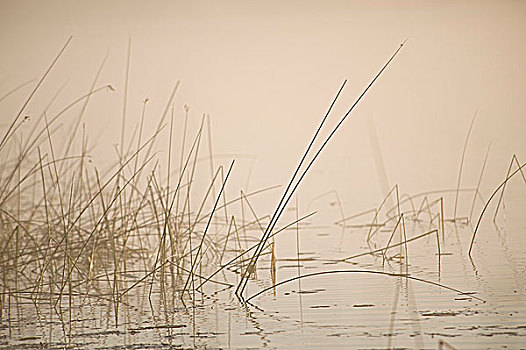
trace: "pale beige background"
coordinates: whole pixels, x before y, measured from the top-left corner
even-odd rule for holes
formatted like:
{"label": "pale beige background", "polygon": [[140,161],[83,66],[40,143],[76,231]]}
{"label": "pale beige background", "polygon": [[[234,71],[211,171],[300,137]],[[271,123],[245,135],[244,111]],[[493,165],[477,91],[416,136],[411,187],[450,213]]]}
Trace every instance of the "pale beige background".
{"label": "pale beige background", "polygon": [[[181,80],[181,86],[176,98],[177,124],[180,128],[184,103],[191,107],[193,134],[203,113],[210,113],[213,125],[214,153],[230,157],[217,157],[217,165],[237,156],[239,160],[238,188],[244,188],[251,160],[244,155],[257,156],[248,187],[254,189],[285,182],[342,81],[348,77],[349,83],[336,109],[335,120],[353,100],[402,41],[408,39],[407,45],[351,116],[308,177],[301,193],[307,199],[330,190],[337,190],[348,211],[365,209],[376,204],[382,196],[373,156],[366,119],[374,118],[389,184],[399,183],[403,191],[411,193],[434,189],[455,187],[462,146],[471,118],[478,108],[478,114],[467,155],[463,186],[475,186],[488,141],[493,142],[484,185],[486,197],[504,174],[511,155],[516,153],[521,161],[526,161],[526,1],[72,1],[1,1],[0,6],[0,90],[2,94],[24,81],[40,76],[69,36],[74,35],[72,43],[27,110],[28,115],[38,113],[60,86],[67,82],[66,88],[53,107],[54,111],[87,91],[99,66],[108,51],[109,55],[99,84],[112,83],[117,93],[102,93],[93,98],[85,120],[93,144],[97,144],[94,155],[116,157],[111,144],[119,142],[128,36],[132,37],[132,49],[127,121],[128,137],[138,121],[143,98],[150,97],[148,133],[154,129],[175,80]],[[4,129],[32,88],[28,87],[2,103],[0,123]]]}

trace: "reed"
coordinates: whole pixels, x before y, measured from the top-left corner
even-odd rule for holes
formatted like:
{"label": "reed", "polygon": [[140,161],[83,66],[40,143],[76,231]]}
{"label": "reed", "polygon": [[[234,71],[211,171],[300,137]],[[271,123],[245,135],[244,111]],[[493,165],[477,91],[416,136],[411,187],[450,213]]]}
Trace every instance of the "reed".
{"label": "reed", "polygon": [[245,300],[248,303],[253,299],[268,291],[277,287],[296,280],[304,278],[308,278],[317,276],[333,274],[339,274],[356,273],[367,274],[380,275],[392,277],[401,277],[432,285],[452,291],[460,294],[465,295],[478,300],[482,302],[486,301],[469,293],[435,282],[428,280],[423,279],[406,274],[398,273],[393,273],[381,271],[369,270],[351,269],[353,270],[335,270],[316,272],[293,277],[280,282],[269,287],[263,289],[252,295]]}
{"label": "reed", "polygon": [[12,134],[13,129],[25,109],[39,88],[58,61],[61,56],[65,51],[72,39],[71,35],[63,47],[43,75],[31,93],[22,106],[17,114],[14,119],[9,126],[5,134],[0,142],[0,151],[1,151]]}
{"label": "reed", "polygon": [[[520,172],[525,183],[526,185],[526,178],[523,172],[519,162],[518,159],[515,154],[514,154],[511,159],[506,175],[506,179],[511,175],[510,174],[513,164],[516,164],[517,167]],[[493,221],[495,224],[497,216],[497,215],[503,199],[507,183],[507,180],[505,180],[505,181],[502,187],[502,191],[500,193],[499,199],[495,209],[495,212],[493,217]]]}
{"label": "reed", "polygon": [[459,169],[457,184],[457,190],[455,196],[455,202],[454,207],[453,220],[456,221],[457,217],[456,218],[458,201],[462,173],[465,155],[466,152],[469,139],[476,117],[477,113],[477,111],[476,111],[473,117],[468,130],[465,140],[461,158]]}
{"label": "reed", "polygon": [[473,198],[472,204],[469,217],[469,221],[471,222],[471,220],[476,201],[477,196],[480,196],[479,191],[487,161],[491,146],[491,142],[489,142],[488,146],[483,163],[477,184]]}
{"label": "reed", "polygon": [[[330,106],[301,159],[301,160],[289,182],[285,191],[279,202],[258,248],[254,254],[249,267],[254,266],[263,247],[266,243],[273,229],[284,210],[290,199],[307,173],[327,144],[350,114],[391,62],[394,59],[405,43],[404,41],[389,59],[356,100],[347,111],[320,146],[304,169],[293,187],[292,186],[296,177],[308,155],[311,148],[316,140],[319,133],[346,83],[344,82]],[[242,295],[248,281],[247,277],[242,275],[242,280],[239,284],[236,290],[236,295]]]}
{"label": "reed", "polygon": [[447,342],[441,339],[440,339],[438,343],[438,349],[441,350],[456,350],[458,349]]}
{"label": "reed", "polygon": [[[6,129],[0,144],[2,163],[0,167],[0,285],[0,312],[10,324],[14,317],[20,318],[20,313],[12,314],[13,306],[19,309],[23,298],[30,298],[38,316],[42,302],[50,304],[48,320],[53,323],[56,315],[63,325],[64,336],[71,335],[74,312],[86,299],[100,299],[112,305],[113,323],[118,327],[122,308],[130,291],[149,283],[152,287],[157,273],[162,292],[176,291],[181,276],[206,280],[200,271],[204,263],[213,265],[220,255],[216,243],[224,234],[220,227],[211,235],[211,221],[220,208],[228,215],[227,207],[272,188],[256,191],[230,201],[218,198],[210,212],[207,203],[219,176],[225,186],[230,173],[223,177],[222,166],[218,167],[204,197],[195,201],[200,207],[195,213],[191,201],[192,184],[197,182],[197,159],[203,127],[203,122],[190,148],[185,149],[188,112],[186,108],[184,135],[176,182],[171,181],[172,176],[175,105],[173,101],[179,82],[175,84],[156,130],[148,138],[143,134],[149,98],[142,101],[141,119],[128,143],[124,138],[127,132],[128,84],[130,77],[131,38],[128,44],[125,85],[119,149],[115,149],[118,161],[102,172],[90,160],[90,147],[83,121],[88,106],[99,92],[115,89],[110,85],[96,86],[107,58],[102,61],[92,82],[89,92],[78,97],[54,114],[48,112],[58,93],[52,99],[33,123],[33,127],[22,135],[21,130],[29,120],[21,116],[70,43],[70,38],[45,72]],[[161,176],[158,157],[154,144],[165,128],[170,111],[167,166],[165,175]],[[71,115],[75,106],[82,104],[69,129],[70,136],[63,140],[57,137],[62,117]],[[34,81],[30,80],[2,95],[0,102]],[[142,277],[129,279],[128,272],[143,271]],[[210,282],[227,286],[232,284],[208,278]],[[74,148],[80,129],[80,150]],[[48,343],[52,342],[52,332],[50,328]],[[157,258],[150,255],[157,251]],[[192,244],[198,238],[199,245]]]}
{"label": "reed", "polygon": [[[38,318],[50,324],[47,341],[50,345],[54,338],[52,324],[59,319],[65,337],[70,338],[74,331],[75,312],[89,301],[99,301],[108,306],[108,322],[117,328],[129,322],[126,310],[133,303],[132,292],[139,291],[147,295],[154,320],[163,309],[168,324],[168,311],[190,302],[194,334],[198,327],[195,312],[212,293],[229,290],[247,303],[268,291],[297,280],[299,289],[304,278],[348,273],[369,274],[416,281],[465,295],[461,290],[409,274],[409,244],[430,237],[433,249],[436,241],[439,270],[446,234],[444,207],[446,193],[455,193],[453,222],[460,220],[456,217],[459,194],[463,191],[474,192],[470,220],[478,197],[484,204],[472,237],[469,256],[482,218],[491,200],[500,192],[495,217],[500,206],[508,180],[520,171],[526,181],[517,157],[513,156],[505,179],[485,203],[479,190],[489,151],[489,145],[476,189],[460,188],[463,160],[475,117],[471,123],[464,147],[456,189],[430,191],[412,195],[401,193],[398,185],[393,186],[377,208],[346,216],[338,191],[332,190],[313,199],[334,195],[341,218],[335,223],[342,226],[342,237],[352,220],[368,215],[371,219],[364,227],[364,238],[370,249],[354,255],[325,262],[336,264],[355,264],[354,260],[369,255],[390,266],[399,263],[400,273],[362,269],[319,271],[307,274],[301,263],[301,248],[305,251],[300,224],[313,216],[315,212],[300,217],[298,188],[324,149],[352,112],[403,47],[404,43],[394,52],[324,139],[319,136],[347,82],[343,82],[316,129],[271,214],[256,212],[253,197],[280,186],[274,186],[251,192],[239,191],[238,197],[227,196],[227,190],[236,160],[232,160],[228,168],[216,161],[213,148],[210,116],[204,113],[194,134],[190,133],[192,116],[187,104],[180,110],[174,99],[180,84],[175,82],[153,132],[148,136],[144,125],[151,122],[148,97],[140,102],[140,120],[129,138],[133,125],[128,124],[131,71],[131,37],[128,42],[125,70],[119,145],[115,147],[115,160],[102,168],[93,163],[90,154],[91,146],[83,121],[88,107],[102,91],[115,91],[112,85],[98,85],[107,56],[102,60],[88,90],[52,115],[49,110],[60,90],[42,111],[28,134],[23,135],[24,111],[67,48],[70,38],[37,83],[9,125],[0,143],[0,312],[0,319],[7,320],[9,331],[24,302],[30,302]],[[288,230],[294,233],[297,276],[277,282],[279,263],[276,235]],[[61,122],[75,112],[74,106],[81,106],[69,129],[70,137],[62,140],[59,135]],[[289,203],[295,195],[295,219],[283,225],[280,221]],[[243,297],[250,280],[257,280],[261,288],[248,298]],[[161,158],[156,147],[162,134],[167,134],[166,155]],[[31,80],[12,89],[0,98],[0,102],[35,81]],[[176,133],[179,112],[182,133]],[[199,154],[207,142],[206,156]],[[401,249],[398,255],[391,254],[394,248]],[[514,163],[519,169],[511,172]],[[484,300],[469,294],[472,299]]]}
{"label": "reed", "polygon": [[485,212],[487,209],[490,203],[497,193],[506,186],[507,182],[516,174],[522,171],[523,167],[526,166],[526,163],[521,164],[514,172],[508,175],[505,179],[494,191],[488,199],[485,204],[478,218],[477,223],[473,232],[468,253],[468,254],[471,259],[471,254],[472,250],[475,240],[477,232]]}

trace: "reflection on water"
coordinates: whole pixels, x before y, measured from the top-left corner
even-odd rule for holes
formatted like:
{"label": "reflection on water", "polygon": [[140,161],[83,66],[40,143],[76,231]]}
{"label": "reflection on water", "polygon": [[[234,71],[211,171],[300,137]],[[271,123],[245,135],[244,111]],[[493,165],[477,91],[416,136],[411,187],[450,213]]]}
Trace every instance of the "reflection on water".
{"label": "reflection on water", "polygon": [[[122,297],[118,310],[119,320],[116,327],[114,314],[116,310],[109,294],[73,297],[71,310],[66,297],[59,305],[41,302],[35,305],[30,298],[4,297],[1,335],[3,348],[67,348],[90,349],[220,348],[230,349],[289,348],[342,348],[377,349],[381,348],[446,349],[521,348],[526,335],[525,225],[522,215],[526,207],[520,182],[514,182],[494,225],[489,219],[483,221],[471,260],[467,252],[474,224],[440,219],[440,197],[448,204],[455,194],[437,193],[401,202],[400,206],[380,210],[374,221],[375,211],[359,217],[347,218],[338,224],[319,224],[315,215],[275,236],[277,282],[325,271],[376,271],[392,274],[352,273],[331,273],[296,279],[269,290],[246,303],[234,296],[234,286],[239,280],[240,265],[232,265],[213,278],[219,283],[205,283],[203,290],[180,296],[184,278],[173,284],[142,283]],[[272,285],[271,254],[266,254],[261,260],[246,292],[246,298]],[[224,259],[234,256],[239,249],[253,244],[262,229],[253,223],[227,248]],[[135,265],[117,278],[136,282],[147,272]],[[301,214],[301,202],[298,210],[289,210],[285,221],[291,222]],[[214,266],[202,266],[198,276],[209,276],[214,270]],[[220,231],[228,224],[219,220],[215,223]],[[328,204],[327,210],[338,212],[337,206]]]}

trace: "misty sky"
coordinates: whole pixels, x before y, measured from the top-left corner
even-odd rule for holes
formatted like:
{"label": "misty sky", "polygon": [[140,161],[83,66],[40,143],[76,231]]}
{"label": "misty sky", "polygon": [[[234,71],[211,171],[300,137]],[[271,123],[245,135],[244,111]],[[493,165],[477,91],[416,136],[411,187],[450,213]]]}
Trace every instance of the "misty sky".
{"label": "misty sky", "polygon": [[[237,156],[242,166],[253,156],[256,160],[250,181],[253,188],[285,182],[343,80],[350,79],[330,121],[332,126],[400,44],[407,38],[407,44],[344,125],[319,161],[305,185],[315,187],[312,194],[337,189],[350,207],[359,208],[376,204],[381,194],[367,120],[374,120],[381,152],[390,186],[397,182],[408,192],[454,187],[464,139],[474,112],[478,111],[466,160],[465,186],[474,186],[488,143],[492,141],[485,195],[504,174],[511,155],[515,152],[523,162],[526,158],[526,40],[526,1],[100,1],[4,1],[0,1],[0,83],[1,95],[27,80],[40,77],[71,34],[73,41],[27,110],[27,114],[38,113],[63,84],[67,84],[56,102],[55,111],[89,90],[99,66],[108,54],[98,85],[110,83],[117,89],[115,93],[104,92],[93,97],[85,121],[97,154],[116,156],[110,149],[120,138],[127,45],[131,36],[130,80],[126,122],[128,138],[139,121],[143,99],[150,98],[148,131],[153,132],[175,81],[181,81],[175,104],[178,127],[182,119],[184,103],[190,106],[192,134],[196,129],[204,112],[210,114],[213,130],[214,153],[227,156],[216,161],[225,163]],[[0,123],[5,129],[33,85],[2,102]],[[356,193],[369,196],[357,200]]]}

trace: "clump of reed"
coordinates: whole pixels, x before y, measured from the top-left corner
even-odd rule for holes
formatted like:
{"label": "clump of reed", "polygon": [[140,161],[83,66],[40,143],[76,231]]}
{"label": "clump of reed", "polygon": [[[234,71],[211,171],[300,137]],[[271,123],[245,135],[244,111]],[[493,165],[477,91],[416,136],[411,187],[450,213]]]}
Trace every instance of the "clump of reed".
{"label": "clump of reed", "polygon": [[[245,234],[266,219],[257,215],[250,206],[249,197],[272,188],[242,195],[227,201],[224,191],[235,161],[226,169],[221,165],[216,167],[210,162],[210,173],[199,174],[203,145],[209,120],[204,114],[195,135],[189,135],[187,128],[190,111],[189,106],[184,105],[184,127],[182,135],[174,136],[175,97],[179,82],[173,88],[154,132],[147,136],[143,130],[148,113],[148,98],[142,102],[141,119],[131,140],[125,145],[126,106],[131,40],[129,45],[122,119],[121,143],[115,148],[116,160],[100,169],[92,160],[87,132],[82,120],[90,100],[105,91],[115,91],[112,85],[97,86],[102,65],[89,92],[76,99],[57,113],[49,114],[49,106],[42,109],[38,117],[24,117],[24,112],[67,48],[71,37],[43,75],[5,131],[0,142],[0,319],[11,321],[14,316],[13,311],[28,303],[34,306],[38,315],[40,305],[49,305],[49,320],[58,318],[66,325],[72,321],[74,308],[88,300],[99,300],[112,305],[115,326],[119,325],[120,308],[134,289],[147,286],[150,296],[159,292],[164,299],[194,300],[200,297],[197,287],[209,281],[229,287],[229,283],[207,279],[203,275],[210,265],[215,270],[228,255],[242,253],[249,241]],[[228,211],[233,205],[249,208],[255,219],[237,217]],[[64,114],[74,119],[66,138],[61,134]],[[246,263],[241,259],[230,266],[244,271]],[[160,145],[160,133],[168,134],[168,145]],[[162,160],[156,146],[168,150]],[[175,143],[182,146],[177,156],[172,150]],[[18,87],[3,96],[0,101],[19,91]],[[208,133],[210,155],[204,159],[212,158],[211,137]],[[73,108],[80,106],[80,114]]]}

